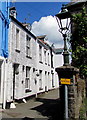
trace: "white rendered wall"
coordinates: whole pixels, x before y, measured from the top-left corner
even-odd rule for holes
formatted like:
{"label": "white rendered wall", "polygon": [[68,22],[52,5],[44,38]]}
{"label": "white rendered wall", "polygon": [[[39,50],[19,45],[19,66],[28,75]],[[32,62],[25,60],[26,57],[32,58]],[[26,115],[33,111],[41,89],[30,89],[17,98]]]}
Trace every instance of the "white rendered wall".
{"label": "white rendered wall", "polygon": [[[34,95],[38,93],[44,92],[49,90],[54,89],[59,87],[58,80],[55,70],[55,65],[54,68],[51,68],[51,58],[50,49],[47,49],[47,54],[49,53],[49,64],[50,62],[49,66],[47,62],[47,64],[45,64],[44,49],[45,49],[43,45],[42,48],[42,63],[39,62],[39,45],[38,40],[36,40],[31,36],[30,35],[32,43],[31,41],[32,46],[31,51],[32,49],[32,54],[31,58],[27,58],[26,55],[26,35],[27,33],[18,25],[14,22],[12,22],[10,23],[9,36],[9,56],[8,61],[7,78],[7,102],[9,102],[13,100],[13,64],[15,63],[19,64],[19,74],[15,77],[19,77],[18,80],[15,81],[15,99],[21,99],[29,96]],[[26,66],[29,66],[31,68],[30,71],[30,88],[31,92],[25,92],[25,88],[26,70]],[[18,53],[15,48],[16,48],[16,29],[17,27],[20,31],[20,50]],[[39,78],[40,76],[36,74],[39,74],[39,70],[42,70],[42,90],[39,90]],[[52,70],[54,74],[54,86],[52,86]],[[47,77],[45,77],[45,72],[47,72]],[[23,67],[24,65],[24,69],[23,71]],[[49,72],[49,76],[48,78],[48,74]],[[35,68],[35,73],[34,71]]]}

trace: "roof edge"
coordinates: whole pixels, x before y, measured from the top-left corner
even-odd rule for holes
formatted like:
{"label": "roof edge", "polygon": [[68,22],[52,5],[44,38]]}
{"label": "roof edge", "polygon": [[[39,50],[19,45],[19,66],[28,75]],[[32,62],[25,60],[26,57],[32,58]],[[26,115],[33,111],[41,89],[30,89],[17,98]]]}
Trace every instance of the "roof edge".
{"label": "roof edge", "polygon": [[25,26],[23,26],[21,22],[20,22],[12,16],[10,14],[10,18],[14,21],[21,27],[29,34],[36,40],[37,38],[34,34],[29,31]]}

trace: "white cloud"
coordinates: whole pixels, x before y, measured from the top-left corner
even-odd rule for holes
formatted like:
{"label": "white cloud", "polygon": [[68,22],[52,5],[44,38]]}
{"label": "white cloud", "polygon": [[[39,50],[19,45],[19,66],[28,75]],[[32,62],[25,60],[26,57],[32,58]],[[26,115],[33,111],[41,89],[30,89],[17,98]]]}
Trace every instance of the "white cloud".
{"label": "white cloud", "polygon": [[61,33],[57,30],[59,30],[58,24],[55,18],[56,17],[50,16],[46,16],[48,17],[43,17],[40,19],[41,20],[37,22],[36,20],[32,25],[32,31],[36,36],[43,35],[47,35],[48,41],[50,44],[54,43],[55,45],[55,47],[63,47],[63,39]]}

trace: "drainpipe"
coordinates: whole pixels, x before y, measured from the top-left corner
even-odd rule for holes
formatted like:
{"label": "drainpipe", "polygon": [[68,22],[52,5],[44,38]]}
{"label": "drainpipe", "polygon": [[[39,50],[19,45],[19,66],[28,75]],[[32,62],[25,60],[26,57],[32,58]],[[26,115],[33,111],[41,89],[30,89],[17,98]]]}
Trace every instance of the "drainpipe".
{"label": "drainpipe", "polygon": [[36,61],[35,62],[36,66],[35,73],[35,79],[36,77],[35,82],[35,95],[37,99],[38,89],[38,75],[39,77],[38,68],[38,39],[36,39],[36,52],[35,50],[36,54],[35,52],[36,57]]}
{"label": "drainpipe", "polygon": [[4,81],[3,87],[3,91],[4,89],[3,94],[3,109],[7,108],[6,107],[6,100],[7,96],[6,98],[7,94],[6,95],[7,91],[7,59],[5,59],[4,62],[4,79],[3,83]]}
{"label": "drainpipe", "polygon": [[0,100],[1,98],[2,107],[3,109],[3,102],[4,90],[4,72],[5,74],[4,67],[4,58],[0,56],[0,59],[2,63],[1,66],[1,96]]}

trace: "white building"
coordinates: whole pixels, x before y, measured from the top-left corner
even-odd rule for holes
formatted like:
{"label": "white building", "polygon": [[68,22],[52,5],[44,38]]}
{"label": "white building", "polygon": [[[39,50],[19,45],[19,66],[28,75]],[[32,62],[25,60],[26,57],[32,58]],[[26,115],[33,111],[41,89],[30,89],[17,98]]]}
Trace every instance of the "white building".
{"label": "white building", "polygon": [[47,91],[51,89],[57,88],[58,86],[58,80],[56,75],[57,75],[55,71],[54,61],[55,55],[55,54],[50,46],[44,41],[45,37],[46,36],[38,36],[40,37],[36,37],[38,38],[37,51],[38,55],[37,53],[37,68],[39,71],[39,82],[40,84],[38,88],[38,92],[41,92],[41,90],[43,91]]}
{"label": "white building", "polygon": [[9,44],[8,42],[9,50],[9,56],[6,62],[7,62],[7,74],[5,83],[6,87],[4,97],[5,95],[4,105],[3,109],[4,108],[6,107],[6,103],[11,103],[16,100],[25,99],[30,96],[35,95],[37,96],[39,93],[51,90],[51,89],[55,89],[59,87],[58,78],[57,74],[55,71],[55,63],[54,59],[55,60],[56,55],[53,49],[44,41],[45,37],[46,36],[41,36],[37,37],[33,34],[30,31],[27,24],[23,24],[19,22],[16,18],[16,12],[14,8],[11,9],[11,10],[9,34]]}

